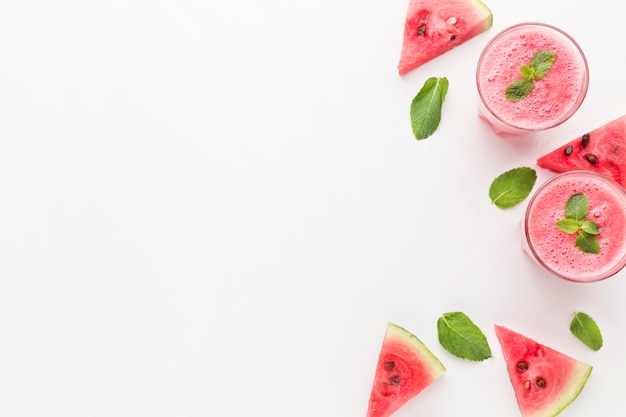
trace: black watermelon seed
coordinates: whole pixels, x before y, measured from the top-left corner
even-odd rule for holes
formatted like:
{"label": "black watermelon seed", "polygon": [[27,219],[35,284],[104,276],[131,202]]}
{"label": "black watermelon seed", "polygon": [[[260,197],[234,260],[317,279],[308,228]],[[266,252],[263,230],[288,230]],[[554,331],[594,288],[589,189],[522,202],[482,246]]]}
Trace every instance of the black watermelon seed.
{"label": "black watermelon seed", "polygon": [[386,371],[390,371],[394,369],[395,367],[395,363],[393,361],[389,361],[387,362],[386,362],[384,367]]}
{"label": "black watermelon seed", "polygon": [[419,27],[417,34],[419,36],[423,36],[425,34],[426,30],[426,25],[423,25]]}
{"label": "black watermelon seed", "polygon": [[517,369],[520,370],[524,371],[528,369],[528,364],[525,362],[519,362],[517,365]]}
{"label": "black watermelon seed", "polygon": [[453,34],[450,38],[451,42],[452,41],[456,39],[456,35]]}
{"label": "black watermelon seed", "polygon": [[546,381],[542,377],[538,377],[536,380],[536,384],[541,388],[545,388],[546,386]]}
{"label": "black watermelon seed", "polygon": [[400,385],[400,378],[397,376],[395,376],[390,379],[390,383],[395,386]]}
{"label": "black watermelon seed", "polygon": [[573,150],[573,149],[572,145],[568,145],[565,149],[564,151],[565,155],[569,156],[570,155],[572,154]]}
{"label": "black watermelon seed", "polygon": [[585,157],[589,163],[594,164],[594,165],[598,163],[598,160],[596,156],[592,154],[586,154]]}
{"label": "black watermelon seed", "polygon": [[581,144],[583,148],[587,146],[589,143],[590,137],[589,133],[583,134]]}

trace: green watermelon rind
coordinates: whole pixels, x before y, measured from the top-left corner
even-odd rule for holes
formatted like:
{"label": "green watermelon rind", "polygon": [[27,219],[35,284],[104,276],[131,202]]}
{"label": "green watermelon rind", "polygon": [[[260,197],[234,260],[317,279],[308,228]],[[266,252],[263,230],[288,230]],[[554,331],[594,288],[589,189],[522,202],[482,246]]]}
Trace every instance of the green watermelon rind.
{"label": "green watermelon rind", "polygon": [[419,353],[419,356],[423,358],[428,366],[431,374],[435,379],[445,373],[446,369],[439,359],[434,355],[422,341],[410,332],[403,328],[393,323],[388,323],[386,337],[398,339],[403,341],[412,346],[414,351]]}
{"label": "green watermelon rind", "polygon": [[483,1],[479,0],[468,0],[468,2],[473,3],[477,8],[478,9],[482,9],[484,14],[486,17],[485,21],[484,19],[483,29],[486,30],[492,27],[493,23],[493,16],[492,12],[489,8]]}

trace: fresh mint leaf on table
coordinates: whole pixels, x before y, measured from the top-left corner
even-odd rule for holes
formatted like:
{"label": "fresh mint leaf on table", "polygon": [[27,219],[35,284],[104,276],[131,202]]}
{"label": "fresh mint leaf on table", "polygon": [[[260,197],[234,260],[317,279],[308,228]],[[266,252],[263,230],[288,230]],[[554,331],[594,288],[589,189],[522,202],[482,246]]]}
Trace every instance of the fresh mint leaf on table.
{"label": "fresh mint leaf on table", "polygon": [[441,119],[441,111],[448,89],[448,82],[447,78],[431,77],[426,81],[421,89],[412,101],[410,108],[410,114],[413,132],[417,140],[425,139],[433,134],[438,127]]}
{"label": "fresh mint leaf on table", "polygon": [[523,78],[513,81],[507,88],[505,94],[508,100],[513,101],[518,101],[528,96],[535,86],[534,82],[544,77],[553,65],[556,57],[556,53],[552,51],[540,50],[533,57],[529,65],[522,65],[520,68],[520,72]]}
{"label": "fresh mint leaf on table", "polygon": [[482,361],[492,357],[491,350],[484,334],[470,319],[467,315],[461,312],[449,312],[444,314],[437,320],[438,337],[440,344],[453,355],[466,360],[475,361]]}
{"label": "fresh mint leaf on table", "polygon": [[581,193],[578,193],[571,196],[568,200],[564,209],[565,218],[556,222],[556,226],[562,231],[569,234],[579,233],[574,241],[576,245],[582,252],[596,254],[600,253],[600,247],[596,235],[600,234],[599,226],[594,222],[590,220],[586,220],[589,208],[589,202],[587,196]]}
{"label": "fresh mint leaf on table", "polygon": [[513,207],[520,203],[527,198],[535,184],[537,177],[536,171],[528,167],[518,167],[505,172],[494,179],[489,188],[489,195],[491,202],[499,208],[504,209]]}
{"label": "fresh mint leaf on table", "polygon": [[596,352],[603,346],[603,339],[599,328],[595,321],[587,314],[582,312],[577,312],[574,316],[570,324],[570,329],[571,333],[586,345]]}

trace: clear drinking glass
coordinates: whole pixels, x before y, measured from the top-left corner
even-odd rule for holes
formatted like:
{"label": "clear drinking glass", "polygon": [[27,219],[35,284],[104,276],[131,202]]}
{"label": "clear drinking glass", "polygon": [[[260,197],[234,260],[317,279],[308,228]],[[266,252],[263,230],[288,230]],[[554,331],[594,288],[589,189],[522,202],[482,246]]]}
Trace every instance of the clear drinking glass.
{"label": "clear drinking glass", "polygon": [[[611,178],[594,172],[581,170],[558,174],[541,185],[530,199],[522,225],[522,246],[530,257],[546,270],[559,277],[570,281],[581,282],[590,282],[602,280],[611,277],[623,269],[626,264],[626,190]],[[586,195],[588,202],[588,210],[586,216],[579,221],[590,220],[597,224],[600,232],[596,237],[600,247],[599,254],[582,252],[575,243],[579,232],[569,233],[563,231],[556,226],[556,222],[565,218],[565,206],[570,197],[576,194]]]}
{"label": "clear drinking glass", "polygon": [[[589,81],[589,71],[586,58],[581,48],[571,36],[556,27],[542,23],[529,22],[517,24],[502,31],[488,42],[479,59],[476,72],[476,80],[479,98],[478,109],[479,116],[487,122],[497,134],[523,134],[541,131],[554,127],[566,121],[579,109],[586,95]],[[542,78],[536,80],[531,76],[533,88],[527,96],[518,101],[507,100],[505,91],[512,82],[524,78],[520,68],[525,65],[530,67],[534,55],[540,50],[555,52],[555,58],[552,66]]]}

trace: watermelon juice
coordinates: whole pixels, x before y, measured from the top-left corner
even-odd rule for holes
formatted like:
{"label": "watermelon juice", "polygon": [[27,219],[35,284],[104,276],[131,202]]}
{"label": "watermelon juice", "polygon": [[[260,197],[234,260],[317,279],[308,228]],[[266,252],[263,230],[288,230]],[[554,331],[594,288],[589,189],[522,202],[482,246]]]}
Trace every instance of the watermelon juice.
{"label": "watermelon juice", "polygon": [[[530,200],[523,223],[523,245],[528,255],[552,274],[571,281],[584,282],[598,281],[614,275],[626,265],[626,189],[610,178],[592,171],[570,171],[555,176],[542,185]],[[583,252],[575,243],[579,232],[568,233],[557,227],[556,222],[565,218],[565,208],[571,196],[584,194],[588,201],[588,209],[579,220],[590,220],[597,224],[600,233],[595,236],[599,245],[599,253]]]}
{"label": "watermelon juice", "polygon": [[[588,87],[588,68],[586,58],[577,43],[568,35],[559,29],[542,23],[523,23],[508,28],[496,35],[485,47],[478,61],[476,76],[479,97],[479,116],[485,120],[496,133],[522,134],[546,129],[559,125],[571,117],[583,103]],[[510,84],[525,77],[521,71],[522,66],[529,66],[538,51],[550,51],[555,53],[552,65],[542,78],[532,80],[533,87],[529,94],[518,101],[511,101],[505,93]]]}

